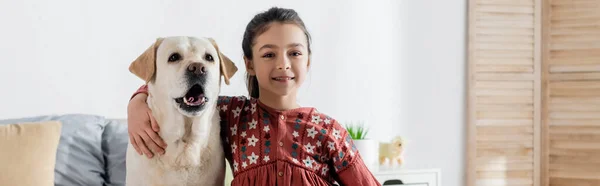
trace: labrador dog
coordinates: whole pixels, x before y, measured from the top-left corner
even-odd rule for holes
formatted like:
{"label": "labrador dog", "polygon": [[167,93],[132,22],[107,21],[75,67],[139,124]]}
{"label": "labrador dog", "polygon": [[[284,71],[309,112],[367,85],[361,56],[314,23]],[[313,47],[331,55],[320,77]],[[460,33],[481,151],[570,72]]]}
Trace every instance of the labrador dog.
{"label": "labrador dog", "polygon": [[220,122],[219,113],[216,105],[220,89],[222,75],[226,84],[238,69],[231,60],[221,53],[215,41],[210,38],[202,38],[178,36],[176,37],[159,38],[146,51],[130,64],[129,69],[133,74],[146,81],[148,86],[148,94],[147,103],[160,128],[159,134],[167,144],[164,155],[157,155],[152,158],[137,154],[130,142],[127,149],[126,164],[126,184],[132,186],[175,185],[179,186],[190,185],[224,185],[225,162],[220,135]]}

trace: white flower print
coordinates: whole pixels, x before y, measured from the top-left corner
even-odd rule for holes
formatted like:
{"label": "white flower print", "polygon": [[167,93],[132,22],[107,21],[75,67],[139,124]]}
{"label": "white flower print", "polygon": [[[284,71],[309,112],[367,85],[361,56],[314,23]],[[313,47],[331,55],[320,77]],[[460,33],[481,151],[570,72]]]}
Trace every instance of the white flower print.
{"label": "white flower print", "polygon": [[307,136],[312,138],[313,140],[315,137],[315,136],[318,132],[316,131],[314,125],[312,128],[308,129],[307,130],[308,134],[307,132]]}
{"label": "white flower print", "polygon": [[316,124],[319,124],[322,120],[319,115],[313,115],[312,118],[312,122]]}
{"label": "white flower print", "polygon": [[309,157],[311,156],[307,156],[305,160],[303,160],[304,163],[306,167],[311,168],[312,168],[312,165],[314,161]]}
{"label": "white flower print", "polygon": [[307,153],[313,154],[314,152],[314,150],[315,146],[311,145],[310,142],[308,143],[304,146]]}
{"label": "white flower print", "polygon": [[336,139],[340,139],[341,138],[340,131],[336,129],[333,129],[333,134]]}
{"label": "white flower print", "polygon": [[330,150],[331,151],[335,150],[335,143],[331,141],[328,141],[328,147]]}
{"label": "white flower print", "polygon": [[253,121],[249,123],[249,129],[256,129],[257,121],[253,119]]}
{"label": "white flower print", "polygon": [[263,130],[268,133],[270,129],[271,128],[267,125],[268,126],[264,126]]}
{"label": "white flower print", "polygon": [[251,109],[250,109],[252,113],[253,115],[256,110],[256,103],[252,103],[251,105]]}
{"label": "white flower print", "polygon": [[244,161],[242,164],[242,168],[246,168],[248,166],[246,162]]}
{"label": "white flower print", "polygon": [[292,161],[295,163],[299,163],[299,162],[296,158],[292,158]]}
{"label": "white flower print", "polygon": [[299,134],[297,131],[294,131],[292,135],[296,138],[300,135]]}
{"label": "white flower print", "polygon": [[264,155],[263,161],[268,162],[270,159],[268,155],[266,155],[265,157]]}
{"label": "white flower print", "polygon": [[237,161],[234,160],[234,165],[233,163],[234,167],[234,171],[238,171],[238,165],[239,165]]}
{"label": "white flower print", "polygon": [[253,134],[251,138],[248,138],[248,146],[256,146],[256,143],[259,141],[258,138],[254,137],[256,136],[254,135]]}
{"label": "white flower print", "polygon": [[227,109],[227,105],[222,105],[221,108],[222,111],[227,111],[228,107]]}
{"label": "white flower print", "polygon": [[239,117],[240,114],[242,109],[239,107],[236,108],[236,109],[232,111],[234,115],[234,118]]}
{"label": "white flower print", "polygon": [[251,156],[248,157],[249,159],[250,164],[256,164],[259,157],[260,156],[257,156],[253,151],[251,155]]}
{"label": "white flower print", "polygon": [[232,151],[232,153],[235,153],[237,148],[237,145],[234,143],[235,144],[231,145]]}
{"label": "white flower print", "polygon": [[330,124],[331,122],[332,121],[328,118],[327,117],[324,121],[325,124]]}
{"label": "white flower print", "polygon": [[324,177],[326,175],[329,170],[327,166],[324,166],[321,171],[321,173]]}
{"label": "white flower print", "polygon": [[316,144],[317,147],[321,147],[322,146],[321,141],[317,141]]}
{"label": "white flower print", "polygon": [[322,164],[317,164],[319,163],[315,164],[314,169],[315,171],[320,169],[321,165]]}
{"label": "white flower print", "polygon": [[232,134],[232,136],[235,136],[237,133],[237,124],[232,127],[230,127]]}
{"label": "white flower print", "polygon": [[241,134],[242,137],[246,137],[247,136],[246,131],[243,131]]}

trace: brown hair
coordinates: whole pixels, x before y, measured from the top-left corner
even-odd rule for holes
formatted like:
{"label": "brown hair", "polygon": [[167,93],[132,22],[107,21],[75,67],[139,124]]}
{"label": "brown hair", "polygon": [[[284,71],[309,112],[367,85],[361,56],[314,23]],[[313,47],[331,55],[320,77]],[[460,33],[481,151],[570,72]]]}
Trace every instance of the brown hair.
{"label": "brown hair", "polygon": [[[251,60],[253,59],[252,48],[253,45],[257,36],[267,31],[268,25],[274,22],[283,23],[289,23],[294,24],[301,28],[304,32],[307,38],[307,46],[309,55],[311,54],[310,43],[310,35],[307,30],[302,20],[297,13],[297,12],[292,9],[288,9],[275,7],[273,7],[268,10],[259,14],[255,15],[253,19],[249,22],[247,26],[243,37],[242,46],[243,51],[244,55],[247,59]],[[246,75],[247,83],[247,88],[251,98],[258,98],[259,94],[258,81],[256,77],[248,74]]]}

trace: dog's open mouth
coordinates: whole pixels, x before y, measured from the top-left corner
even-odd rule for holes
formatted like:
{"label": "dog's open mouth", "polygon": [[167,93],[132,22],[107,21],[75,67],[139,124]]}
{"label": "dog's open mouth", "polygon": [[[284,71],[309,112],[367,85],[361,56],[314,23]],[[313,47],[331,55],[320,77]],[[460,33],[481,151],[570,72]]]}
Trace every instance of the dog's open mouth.
{"label": "dog's open mouth", "polygon": [[187,106],[193,107],[200,106],[207,102],[208,98],[205,97],[203,87],[199,85],[196,84],[191,87],[185,95],[184,97],[176,98],[175,101],[180,104],[184,104]]}

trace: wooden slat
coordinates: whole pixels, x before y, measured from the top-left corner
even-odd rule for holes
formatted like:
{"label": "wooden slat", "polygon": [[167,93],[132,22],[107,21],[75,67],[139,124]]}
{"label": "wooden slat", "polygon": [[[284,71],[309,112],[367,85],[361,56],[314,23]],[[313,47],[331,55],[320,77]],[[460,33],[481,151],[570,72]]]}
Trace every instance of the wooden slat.
{"label": "wooden slat", "polygon": [[552,104],[600,104],[600,97],[550,97],[549,99],[549,103]]}
{"label": "wooden slat", "polygon": [[550,53],[550,57],[553,58],[581,58],[583,57],[588,58],[592,57],[595,58],[600,57],[600,48],[589,48],[591,49],[587,49],[567,50],[552,50]]}
{"label": "wooden slat", "polygon": [[595,112],[600,112],[600,105],[592,104],[551,104],[553,105],[549,105],[549,111],[559,111],[574,112],[581,111],[588,112],[593,111],[591,112],[597,111]]}
{"label": "wooden slat", "polygon": [[[556,44],[567,43],[579,43],[592,44],[596,43],[600,41],[600,33],[596,33],[598,34],[575,35],[556,35],[551,37],[552,43],[558,43]],[[597,18],[600,19],[600,16]]]}
{"label": "wooden slat", "polygon": [[503,179],[479,179],[477,182],[478,185],[485,186],[492,186],[517,185],[521,186],[522,185],[531,185],[533,184],[533,180],[530,178],[518,178],[520,179],[512,178],[507,178]]}
{"label": "wooden slat", "polygon": [[[581,90],[573,89],[561,89],[555,88],[550,92],[550,96],[557,97],[600,97],[600,88],[592,89],[579,89]],[[600,83],[600,80],[595,82]]]}
{"label": "wooden slat", "polygon": [[484,28],[479,28],[477,32],[478,34],[493,35],[509,35],[528,36],[533,36],[533,29],[529,28],[488,28],[482,27]]}
{"label": "wooden slat", "polygon": [[[483,43],[505,43],[514,44],[512,43],[521,44],[529,44],[533,45],[534,43],[534,38],[531,36],[508,35],[507,35],[478,35],[478,40]],[[516,24],[511,21],[482,21],[482,23],[493,25],[491,24]],[[529,62],[531,62],[531,59],[529,59]]]}
{"label": "wooden slat", "polygon": [[533,135],[531,134],[492,134],[482,135],[478,133],[477,138],[478,136],[478,141],[485,142],[521,142],[532,141],[533,139]]}
{"label": "wooden slat", "polygon": [[[566,178],[551,178],[551,182],[550,186],[596,186],[600,185],[600,180],[594,179],[593,178],[599,176],[592,173],[583,173],[579,176],[585,178],[574,178],[576,179]],[[554,177],[569,177],[567,176],[563,176],[562,172],[558,171],[553,171],[553,173]],[[586,178],[590,178],[591,179],[586,179]]]}
{"label": "wooden slat", "polygon": [[534,111],[533,105],[523,104],[481,104],[477,106],[477,110],[478,109],[482,111]]}
{"label": "wooden slat", "polygon": [[505,43],[493,43],[489,42],[491,43],[484,43],[477,45],[477,49],[488,50],[500,50],[511,51],[515,50],[520,51],[530,51],[533,49],[533,45],[532,44],[524,43],[523,44],[519,43],[514,43],[510,45],[506,45]]}
{"label": "wooden slat", "polygon": [[[480,119],[504,119],[508,118],[515,119],[522,119],[533,118],[533,112],[521,111],[480,111],[478,112],[477,113],[477,118]],[[574,117],[574,115],[580,116],[579,115],[581,114],[571,113],[567,113],[566,117],[564,113],[559,113],[557,114],[558,116],[556,117],[560,117],[569,118],[569,116]],[[585,115],[592,118],[596,118],[596,117]],[[600,118],[600,116],[597,117]]]}
{"label": "wooden slat", "polygon": [[[479,5],[476,7],[476,11],[479,12],[498,13],[519,14],[533,14],[534,10],[532,6],[530,5],[487,5],[483,4],[485,5]],[[531,22],[527,24],[533,25],[533,23]]]}
{"label": "wooden slat", "polygon": [[476,95],[479,96],[532,96],[533,94],[533,90],[523,89],[515,89],[511,90],[501,89],[480,89],[476,91]]}
{"label": "wooden slat", "polygon": [[548,64],[563,65],[595,65],[600,64],[600,57],[595,57],[581,56],[579,57],[570,58],[566,58],[560,59],[561,58],[547,60],[548,62]]}
{"label": "wooden slat", "polygon": [[550,144],[550,148],[563,149],[580,150],[585,149],[583,150],[590,149],[596,149],[600,146],[600,142],[586,141],[568,141],[563,140],[559,141],[551,141]]}
{"label": "wooden slat", "polygon": [[578,164],[588,164],[586,163],[595,164],[600,164],[600,156],[557,156],[553,155],[555,156],[550,156],[550,161],[559,164],[571,164],[569,163]]}
{"label": "wooden slat", "polygon": [[477,149],[477,157],[497,156],[533,156],[533,150],[531,149]]}
{"label": "wooden slat", "polygon": [[[539,186],[533,172],[540,171],[533,165],[540,164],[534,157],[534,136],[539,134],[539,116],[540,96],[534,96],[540,92],[540,48],[538,32],[541,28],[535,24],[539,21],[539,0],[470,0],[469,5],[469,63],[468,118],[469,124],[468,131],[468,152],[467,185],[516,185]],[[538,128],[533,127],[537,121]],[[502,170],[502,174],[496,173]]]}
{"label": "wooden slat", "polygon": [[[493,50],[479,50],[475,55],[480,58],[484,59],[488,58],[497,59],[509,59],[511,60],[506,60],[507,62],[510,61],[515,58],[520,59],[526,58],[527,59],[531,59],[531,61],[527,64],[533,64],[533,60],[534,55],[532,51],[513,51]],[[475,62],[478,61],[477,59]]]}
{"label": "wooden slat", "polygon": [[474,87],[480,89],[533,89],[533,84],[532,82],[524,81],[476,81]]}
{"label": "wooden slat", "polygon": [[589,73],[553,73],[549,75],[548,80],[553,81],[571,81],[575,80],[582,81],[596,80],[600,80],[600,72],[591,72]]}
{"label": "wooden slat", "polygon": [[532,73],[477,73],[475,76],[476,80],[488,81],[491,80],[498,80],[502,81],[511,80],[528,80],[530,81],[534,79],[534,77]]}
{"label": "wooden slat", "polygon": [[[477,26],[484,28],[526,28],[533,29],[534,25],[529,21],[516,21],[496,20],[481,20],[477,22]],[[533,44],[533,39],[531,39],[531,43]],[[523,37],[526,38],[528,37]]]}
{"label": "wooden slat", "polygon": [[[534,15],[530,14],[512,14],[500,13],[480,12],[475,12],[471,13],[476,15],[476,20],[481,20],[488,21],[486,20],[494,21],[492,20],[503,21],[528,21],[533,23],[534,19]],[[476,29],[473,31],[477,31]]]}
{"label": "wooden slat", "polygon": [[550,126],[549,129],[549,133],[552,134],[600,134],[600,127],[596,126]]}
{"label": "wooden slat", "polygon": [[[570,133],[556,134],[556,133],[551,136],[550,135],[550,140],[554,140],[561,141],[559,140],[571,141],[575,140],[584,141],[600,141],[600,134],[584,134]],[[600,159],[600,156],[598,156],[599,157]]]}
{"label": "wooden slat", "polygon": [[550,120],[555,119],[600,119],[600,112],[549,112],[548,116]]}
{"label": "wooden slat", "polygon": [[504,119],[482,119],[476,120],[476,125],[479,126],[532,126],[533,124],[533,120],[531,119],[506,119],[502,118]]}
{"label": "wooden slat", "polygon": [[516,0],[476,0],[476,4],[481,5],[479,4],[488,5],[523,5],[532,6],[534,5],[534,1]]}
{"label": "wooden slat", "polygon": [[[486,135],[511,134],[532,134],[533,132],[533,127],[531,126],[477,126],[478,134],[482,135]],[[532,144],[532,142],[527,142],[529,143],[524,143],[527,144]]]}
{"label": "wooden slat", "polygon": [[478,65],[528,65],[532,66],[533,65],[532,60],[531,58],[521,57],[501,57],[483,57],[481,58],[475,62]]}
{"label": "wooden slat", "polygon": [[575,119],[553,119],[549,121],[548,122],[549,126],[600,126],[600,120],[598,119],[583,119],[577,118]]}
{"label": "wooden slat", "polygon": [[477,173],[477,177],[480,178],[529,178],[533,177],[533,172],[531,171],[485,171],[480,171],[478,172]]}
{"label": "wooden slat", "polygon": [[580,35],[587,34],[585,35],[592,34],[597,34],[600,32],[600,28],[595,27],[592,27],[588,28],[557,28],[553,29],[549,32],[551,36],[560,35]]}
{"label": "wooden slat", "polygon": [[478,72],[489,72],[508,73],[529,73],[533,72],[533,66],[529,65],[477,65],[476,70]]}

